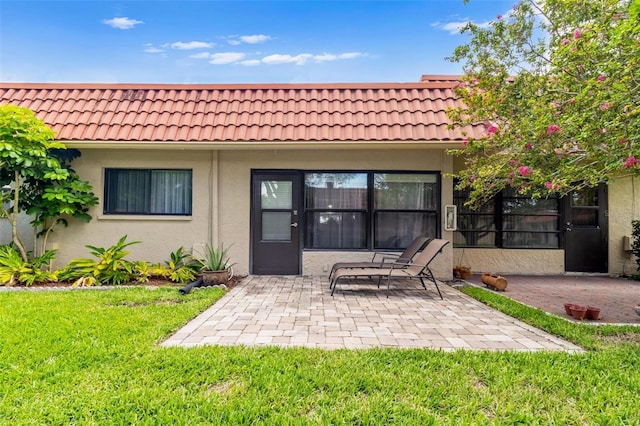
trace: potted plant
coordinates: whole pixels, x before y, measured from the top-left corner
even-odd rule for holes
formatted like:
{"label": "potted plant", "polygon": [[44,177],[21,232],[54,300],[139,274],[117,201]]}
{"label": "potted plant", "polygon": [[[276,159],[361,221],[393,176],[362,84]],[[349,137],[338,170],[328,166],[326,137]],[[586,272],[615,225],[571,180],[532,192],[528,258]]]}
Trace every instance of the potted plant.
{"label": "potted plant", "polygon": [[464,248],[461,252],[461,254],[460,259],[456,266],[453,268],[453,274],[455,278],[457,278],[465,280],[471,275],[471,268],[468,266],[463,265],[464,253]]}
{"label": "potted plant", "polygon": [[203,285],[217,285],[226,283],[233,275],[232,263],[230,261],[230,257],[228,253],[230,246],[225,248],[223,244],[216,246],[210,243],[205,246],[203,256],[204,257],[196,259],[201,265],[200,273],[203,280]]}

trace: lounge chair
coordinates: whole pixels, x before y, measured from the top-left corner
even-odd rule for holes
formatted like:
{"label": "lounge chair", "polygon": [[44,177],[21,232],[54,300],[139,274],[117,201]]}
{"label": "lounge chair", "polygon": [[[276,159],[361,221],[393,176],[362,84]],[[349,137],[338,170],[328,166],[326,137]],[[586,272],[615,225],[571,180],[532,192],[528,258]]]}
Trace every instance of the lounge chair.
{"label": "lounge chair", "polygon": [[353,269],[376,268],[390,268],[394,263],[403,264],[410,263],[413,258],[430,240],[428,237],[420,236],[413,240],[402,253],[398,254],[379,252],[374,253],[372,260],[368,262],[339,262],[334,264],[329,275],[330,283],[335,272],[340,269]]}
{"label": "lounge chair", "polygon": [[428,244],[423,251],[416,255],[414,259],[409,263],[403,264],[392,264],[390,268],[340,269],[336,271],[330,284],[332,290],[331,295],[333,296],[338,282],[340,279],[348,277],[355,278],[366,277],[370,278],[377,277],[381,279],[387,278],[387,298],[389,293],[391,279],[419,279],[424,289],[426,289],[424,278],[431,280],[436,287],[441,299],[443,298],[435,278],[429,266],[434,259],[440,254],[449,241],[440,239],[433,239]]}

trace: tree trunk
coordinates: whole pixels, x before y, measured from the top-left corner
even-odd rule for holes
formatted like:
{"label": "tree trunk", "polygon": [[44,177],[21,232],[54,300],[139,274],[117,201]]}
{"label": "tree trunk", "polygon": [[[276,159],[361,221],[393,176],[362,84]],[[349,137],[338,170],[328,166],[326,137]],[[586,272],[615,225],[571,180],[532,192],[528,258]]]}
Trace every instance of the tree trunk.
{"label": "tree trunk", "polygon": [[19,198],[20,178],[20,174],[16,170],[14,180],[14,189],[13,210],[11,216],[12,240],[21,255],[22,259],[26,262],[28,262],[28,257],[27,252],[21,239],[18,232]]}

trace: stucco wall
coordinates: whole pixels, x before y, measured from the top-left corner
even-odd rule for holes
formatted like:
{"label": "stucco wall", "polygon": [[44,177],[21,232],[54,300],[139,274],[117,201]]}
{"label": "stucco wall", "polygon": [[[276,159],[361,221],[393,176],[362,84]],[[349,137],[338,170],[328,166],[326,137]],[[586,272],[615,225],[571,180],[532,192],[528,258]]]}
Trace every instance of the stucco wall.
{"label": "stucco wall", "polygon": [[521,274],[526,275],[551,275],[564,273],[564,251],[560,249],[541,249],[533,250],[521,249],[455,248],[453,256],[454,265],[458,264],[471,267],[473,273]]}
{"label": "stucco wall", "polygon": [[[74,168],[82,179],[87,180],[93,185],[95,193],[100,200],[99,204],[90,210],[93,220],[87,224],[72,220],[69,228],[59,227],[50,239],[52,247],[58,248],[57,266],[63,265],[73,258],[88,257],[88,251],[83,245],[106,247],[113,245],[122,235],[127,235],[127,241],[140,241],[142,243],[130,246],[130,258],[157,262],[167,260],[170,252],[182,246],[191,251],[194,242],[202,241],[207,242],[211,227],[211,221],[209,195],[212,189],[210,176],[216,164],[215,153],[207,152],[161,151],[151,152],[136,150],[82,150],[82,156],[73,163]],[[193,216],[187,217],[119,216],[103,215],[104,168],[193,168]]]}
{"label": "stucco wall", "polygon": [[[417,150],[354,150],[319,151],[315,150],[265,150],[261,151],[220,151],[219,195],[221,201],[219,215],[219,240],[228,243],[234,243],[232,254],[238,263],[237,268],[242,271],[248,271],[250,251],[250,181],[252,169],[348,170],[422,170],[429,171],[450,170],[451,159],[440,150],[423,151]],[[303,253],[303,274],[312,275],[326,275],[329,267],[337,260],[354,259],[370,259],[371,253],[354,252],[308,251]],[[435,270],[441,279],[451,279],[452,250],[448,247],[438,260]],[[451,194],[447,193],[442,202],[451,202]],[[443,179],[443,185],[451,186],[450,179]],[[442,238],[451,238],[444,234]]]}
{"label": "stucco wall", "polygon": [[610,182],[608,189],[608,197],[609,205],[606,214],[609,226],[609,270],[610,274],[625,274],[635,273],[637,266],[634,258],[630,252],[623,251],[623,236],[631,236],[632,227],[630,221],[640,219],[640,179],[630,177]]}

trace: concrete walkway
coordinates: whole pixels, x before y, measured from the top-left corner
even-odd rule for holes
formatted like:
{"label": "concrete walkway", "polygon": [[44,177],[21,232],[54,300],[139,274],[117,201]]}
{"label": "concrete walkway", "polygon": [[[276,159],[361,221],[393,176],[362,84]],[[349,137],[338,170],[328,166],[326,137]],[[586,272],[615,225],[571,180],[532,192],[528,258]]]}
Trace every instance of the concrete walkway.
{"label": "concrete walkway", "polygon": [[397,348],[469,349],[531,351],[541,350],[579,352],[580,348],[492,309],[444,284],[439,285],[445,300],[440,299],[433,284],[424,290],[417,281],[396,284],[387,299],[385,291],[366,281],[340,285],[332,298],[326,277],[308,276],[248,276],[220,300],[164,342],[164,346],[229,345],[257,346],[261,345],[298,346],[332,349],[344,348],[359,349],[384,347]]}

